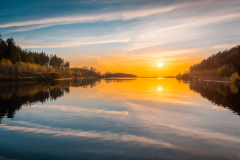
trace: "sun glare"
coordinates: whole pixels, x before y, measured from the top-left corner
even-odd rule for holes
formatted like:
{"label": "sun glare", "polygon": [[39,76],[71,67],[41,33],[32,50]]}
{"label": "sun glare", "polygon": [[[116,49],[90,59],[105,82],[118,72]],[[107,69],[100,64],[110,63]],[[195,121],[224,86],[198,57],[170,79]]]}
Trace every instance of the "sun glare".
{"label": "sun glare", "polygon": [[158,67],[162,67],[163,64],[162,63],[158,63]]}
{"label": "sun glare", "polygon": [[162,88],[160,87],[158,87],[158,91],[162,91]]}

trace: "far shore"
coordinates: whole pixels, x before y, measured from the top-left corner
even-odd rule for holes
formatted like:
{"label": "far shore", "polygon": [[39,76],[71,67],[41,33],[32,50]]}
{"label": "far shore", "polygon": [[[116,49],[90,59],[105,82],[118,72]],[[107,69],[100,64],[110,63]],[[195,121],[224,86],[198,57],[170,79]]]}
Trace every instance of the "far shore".
{"label": "far shore", "polygon": [[67,78],[55,79],[53,80],[75,80],[88,79],[86,78],[82,78],[84,77],[80,78]]}
{"label": "far shore", "polygon": [[125,78],[129,79],[134,78],[138,78],[136,77],[95,77],[91,76],[87,77],[70,77],[56,78],[50,77],[52,78],[42,78],[36,77],[30,76],[32,77],[0,77],[0,81],[3,82],[9,82],[26,81],[41,81],[39,82],[44,81],[58,81],[71,80],[75,80],[92,79],[99,79],[104,78],[109,80],[112,79],[116,80],[119,79]]}

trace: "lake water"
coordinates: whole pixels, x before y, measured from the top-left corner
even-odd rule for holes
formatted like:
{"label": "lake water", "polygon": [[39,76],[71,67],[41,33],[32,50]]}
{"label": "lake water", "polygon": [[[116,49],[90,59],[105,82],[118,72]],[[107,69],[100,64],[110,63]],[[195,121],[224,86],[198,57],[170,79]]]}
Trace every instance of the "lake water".
{"label": "lake water", "polygon": [[240,91],[237,85],[225,85],[218,83],[211,83],[195,81],[191,82],[182,82],[172,79],[138,78],[134,79],[123,79],[63,81],[48,83],[0,83],[0,159],[9,160],[15,159],[30,160],[41,160],[45,159],[60,160],[69,159],[73,160],[78,159],[156,159],[196,160],[201,159],[240,159]]}

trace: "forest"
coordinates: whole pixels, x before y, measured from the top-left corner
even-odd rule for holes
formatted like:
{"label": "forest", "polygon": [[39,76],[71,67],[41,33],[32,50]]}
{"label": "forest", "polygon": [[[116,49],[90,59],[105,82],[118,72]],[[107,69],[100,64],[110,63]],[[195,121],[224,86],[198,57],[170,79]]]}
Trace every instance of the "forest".
{"label": "forest", "polygon": [[125,73],[121,73],[117,72],[117,73],[106,72],[105,75],[105,77],[109,78],[110,77],[138,77],[135,75]]}
{"label": "forest", "polygon": [[15,42],[13,38],[9,38],[4,41],[0,34],[0,60],[5,59],[10,60],[12,64],[14,64],[19,63],[19,62],[36,64],[42,66],[50,66],[56,68],[62,68],[69,69],[70,65],[70,63],[61,58],[51,54],[49,55],[44,52],[38,53],[39,52],[34,52],[30,50],[23,50],[19,45],[15,44]]}
{"label": "forest", "polygon": [[[232,74],[236,72],[239,74],[240,74],[240,45],[238,45],[234,47],[233,48],[218,52],[213,54],[209,57],[208,58],[203,60],[198,64],[194,64],[194,65],[190,67],[190,73],[192,73],[200,71],[215,70],[215,74],[218,74],[219,76],[218,70],[221,68],[224,73],[221,75],[231,76]],[[207,74],[206,72],[205,74]]]}
{"label": "forest", "polygon": [[225,81],[230,81],[236,83],[240,82],[240,75],[239,77],[240,71],[240,45],[238,45],[232,48],[212,54],[209,58],[203,60],[198,64],[194,64],[192,67],[191,65],[189,71],[186,71],[182,74],[179,73],[176,77],[178,79],[184,80],[199,79],[216,80]]}
{"label": "forest", "polygon": [[42,80],[50,80],[64,78],[78,77],[82,77],[81,72],[75,72],[69,69],[70,67],[70,63],[59,57],[57,55],[47,54],[45,52],[37,53],[39,52],[34,52],[30,50],[23,50],[20,46],[16,44],[13,38],[9,38],[5,40],[3,40],[0,34],[0,80],[8,81],[17,80],[35,80],[33,79]]}
{"label": "forest", "polygon": [[32,77],[34,73],[35,75],[38,74],[38,79],[58,79],[63,77],[67,78],[74,77],[96,78],[111,77],[137,77],[134,75],[122,73],[113,73],[107,72],[102,76],[100,71],[92,67],[89,68],[85,66],[81,68],[70,68],[70,62],[63,59],[57,56],[58,55],[46,54],[45,52],[37,53],[27,49],[23,50],[20,46],[16,44],[13,38],[9,38],[4,41],[1,36],[0,34],[0,77],[6,81],[6,76],[13,76],[28,77]]}
{"label": "forest", "polygon": [[101,74],[101,72],[95,68],[92,67],[88,68],[87,66],[83,66],[85,67],[79,68],[75,67],[77,68],[72,68],[70,69],[76,72],[78,71],[81,72],[82,76],[85,77],[95,77],[99,78],[102,77]]}
{"label": "forest", "polygon": [[120,72],[114,73],[108,72],[108,71],[102,75],[100,71],[92,67],[89,68],[85,66],[81,68],[71,68],[71,70],[75,71],[79,71],[81,72],[83,77],[96,77],[101,78],[106,77],[104,78],[117,77],[136,77],[138,76],[130,74],[124,73],[118,73]]}

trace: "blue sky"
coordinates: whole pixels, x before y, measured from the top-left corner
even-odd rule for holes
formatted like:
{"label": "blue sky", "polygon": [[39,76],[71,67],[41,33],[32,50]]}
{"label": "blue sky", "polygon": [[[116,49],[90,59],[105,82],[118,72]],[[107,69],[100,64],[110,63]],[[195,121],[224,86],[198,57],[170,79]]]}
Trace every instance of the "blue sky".
{"label": "blue sky", "polygon": [[[71,67],[93,66],[103,71],[121,71],[143,75],[164,75],[168,71],[175,73],[180,72],[175,69],[180,68],[181,72],[189,68],[190,63],[197,63],[213,53],[230,48],[238,44],[240,40],[240,0],[158,0],[149,1],[141,0],[134,0],[130,1],[122,0],[84,0],[80,1],[72,0],[55,0],[49,1],[43,0],[39,1],[27,0],[15,0],[11,1],[1,1],[0,11],[0,33],[4,39],[11,37],[15,39],[16,43],[24,48],[36,51],[44,51],[52,54],[56,54],[70,61]],[[156,67],[159,62],[163,63],[163,67],[160,69]],[[139,70],[145,72],[140,74]]]}

